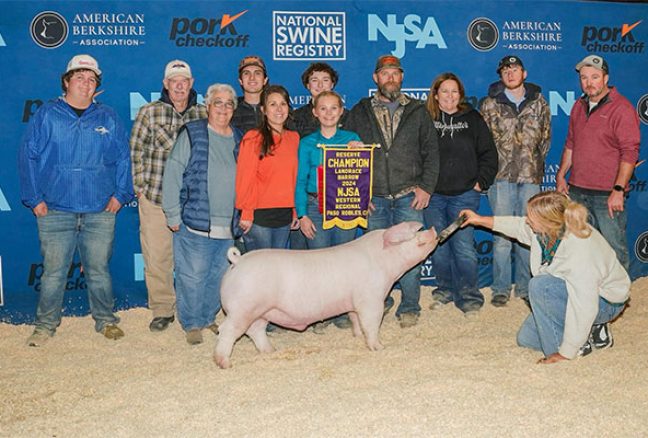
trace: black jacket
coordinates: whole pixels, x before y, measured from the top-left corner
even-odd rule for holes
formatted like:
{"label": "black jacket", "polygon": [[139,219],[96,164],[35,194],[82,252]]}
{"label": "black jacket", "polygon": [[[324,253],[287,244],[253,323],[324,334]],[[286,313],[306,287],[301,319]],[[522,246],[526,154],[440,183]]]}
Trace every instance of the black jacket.
{"label": "black jacket", "polygon": [[371,98],[367,97],[360,100],[350,111],[343,128],[357,133],[364,143],[371,144],[375,142],[384,146],[374,151],[373,178],[373,195],[378,196],[396,195],[401,191],[412,186],[418,186],[431,195],[435,190],[439,172],[439,151],[437,134],[430,116],[424,104],[420,101],[412,99],[405,105],[401,120],[396,131],[393,136],[393,142],[388,151],[385,147],[386,143],[372,107]]}
{"label": "black jacket", "polygon": [[258,127],[262,119],[262,113],[259,105],[254,106],[245,102],[242,96],[238,98],[238,104],[231,121],[231,124],[243,132],[244,134],[251,129]]}
{"label": "black jacket", "polygon": [[498,154],[491,133],[481,115],[471,107],[451,115],[442,111],[439,119],[434,121],[439,138],[440,160],[440,173],[435,192],[446,195],[458,195],[472,189],[477,181],[482,190],[487,190],[493,182],[498,169]]}

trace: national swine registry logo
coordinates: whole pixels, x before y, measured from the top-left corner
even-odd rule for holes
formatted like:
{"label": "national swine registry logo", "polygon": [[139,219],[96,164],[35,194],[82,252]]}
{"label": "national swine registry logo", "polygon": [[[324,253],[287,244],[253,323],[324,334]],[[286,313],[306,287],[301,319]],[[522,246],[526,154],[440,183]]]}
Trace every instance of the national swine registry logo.
{"label": "national swine registry logo", "polygon": [[648,124],[648,94],[644,94],[639,100],[636,107],[638,114],[639,117],[643,123]]}
{"label": "national swine registry logo", "polygon": [[344,12],[307,12],[285,11],[273,11],[273,60],[315,60],[319,61],[334,60],[346,60],[346,17]]}
{"label": "national swine registry logo", "polygon": [[499,38],[499,31],[494,22],[487,18],[483,17],[480,17],[473,20],[469,25],[467,31],[467,38],[472,47],[479,51],[489,51],[497,45]]}
{"label": "national swine registry logo", "polygon": [[48,49],[53,49],[62,45],[66,40],[68,36],[68,24],[64,17],[58,13],[53,11],[44,11],[35,16],[31,23],[30,28],[31,37],[35,43],[41,47]]}

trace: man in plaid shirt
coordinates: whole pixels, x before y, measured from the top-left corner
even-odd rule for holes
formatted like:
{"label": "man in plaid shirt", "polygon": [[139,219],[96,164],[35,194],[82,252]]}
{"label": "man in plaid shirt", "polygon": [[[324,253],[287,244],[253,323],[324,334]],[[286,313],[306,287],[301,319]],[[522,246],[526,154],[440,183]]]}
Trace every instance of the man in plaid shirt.
{"label": "man in plaid shirt", "polygon": [[148,302],[154,316],[149,326],[151,331],[163,331],[174,321],[175,303],[175,292],[174,288],[172,232],[168,229],[162,207],[162,182],[165,164],[173,146],[179,129],[187,122],[207,117],[206,108],[201,104],[197,104],[197,94],[193,87],[194,81],[189,64],[180,60],[173,60],[167,64],[164,75],[162,95],[159,100],[143,106],[139,111],[132,129],[130,141],[134,190],[139,201],[140,237],[145,266],[145,279],[148,292]]}

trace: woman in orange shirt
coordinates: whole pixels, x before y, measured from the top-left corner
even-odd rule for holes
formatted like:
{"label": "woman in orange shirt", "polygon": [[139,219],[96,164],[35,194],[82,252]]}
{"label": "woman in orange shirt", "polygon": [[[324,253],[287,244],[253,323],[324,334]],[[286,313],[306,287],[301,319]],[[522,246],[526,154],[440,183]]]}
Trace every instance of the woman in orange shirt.
{"label": "woman in orange shirt", "polygon": [[285,129],[290,109],[289,94],[282,85],[270,85],[263,92],[261,98],[262,122],[258,128],[247,132],[241,142],[237,166],[236,185],[236,207],[241,210],[240,226],[244,233],[244,240],[247,251],[265,248],[285,248],[290,230],[298,228],[299,224],[294,208],[294,196],[297,172],[299,133]]}

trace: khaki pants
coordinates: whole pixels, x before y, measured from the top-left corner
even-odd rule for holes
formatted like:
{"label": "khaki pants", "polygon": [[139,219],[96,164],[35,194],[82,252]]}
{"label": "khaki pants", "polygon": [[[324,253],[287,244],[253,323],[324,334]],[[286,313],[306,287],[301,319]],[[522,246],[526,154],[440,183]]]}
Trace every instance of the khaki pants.
{"label": "khaki pants", "polygon": [[175,309],[175,303],[173,251],[173,233],[167,228],[166,218],[161,207],[156,206],[144,196],[139,196],[140,238],[142,251],[145,267],[145,280],[148,292],[148,305],[152,312],[154,317],[169,317],[174,315]]}

